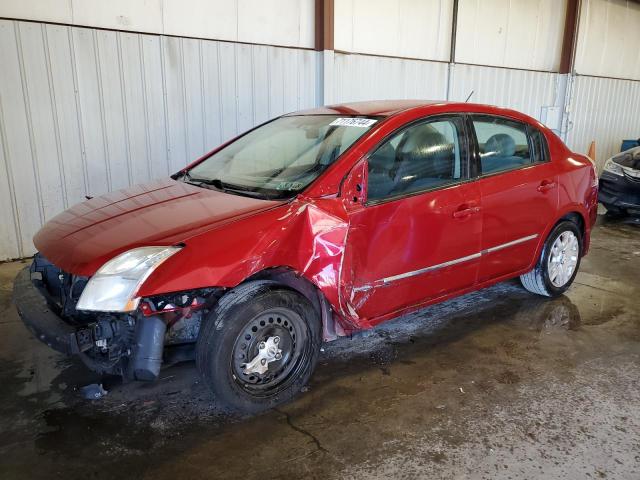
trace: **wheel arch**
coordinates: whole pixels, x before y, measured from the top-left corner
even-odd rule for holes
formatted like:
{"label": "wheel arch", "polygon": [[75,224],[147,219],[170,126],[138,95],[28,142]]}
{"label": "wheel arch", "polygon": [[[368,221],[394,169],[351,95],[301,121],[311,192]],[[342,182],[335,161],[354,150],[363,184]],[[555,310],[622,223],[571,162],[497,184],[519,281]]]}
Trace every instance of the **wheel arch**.
{"label": "wheel arch", "polygon": [[581,239],[583,243],[583,249],[582,256],[584,256],[588,247],[588,233],[589,235],[587,219],[584,212],[576,206],[568,208],[564,211],[552,222],[550,222],[541,239],[537,253],[539,254],[549,235],[558,224],[564,221],[570,221],[577,225],[581,234]]}
{"label": "wheel arch", "polygon": [[583,242],[586,235],[586,220],[583,215],[583,214],[577,211],[572,211],[567,213],[558,219],[552,227],[551,230],[557,225],[561,222],[567,220],[574,222],[578,226]]}
{"label": "wheel arch", "polygon": [[277,284],[293,290],[302,295],[309,301],[321,319],[322,323],[322,333],[324,341],[331,341],[345,334],[342,327],[335,317],[331,304],[320,288],[304,276],[290,267],[281,266],[279,267],[271,267],[255,273],[239,284],[243,285],[249,282],[263,280],[270,280]]}
{"label": "wheel arch", "polygon": [[540,237],[538,243],[531,265],[527,268],[534,268],[543,250],[549,235],[558,224],[564,221],[571,221],[577,225],[581,233],[582,247],[582,257],[587,254],[589,246],[589,232],[587,228],[587,222],[584,214],[577,208],[575,209],[569,209],[561,214],[555,221],[551,222]]}

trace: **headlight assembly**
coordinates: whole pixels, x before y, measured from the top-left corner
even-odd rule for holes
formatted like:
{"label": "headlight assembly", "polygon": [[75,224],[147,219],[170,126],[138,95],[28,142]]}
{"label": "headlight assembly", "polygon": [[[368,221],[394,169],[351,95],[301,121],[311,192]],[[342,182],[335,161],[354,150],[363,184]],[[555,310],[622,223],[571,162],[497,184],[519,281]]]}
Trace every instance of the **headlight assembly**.
{"label": "headlight assembly", "polygon": [[612,160],[614,159],[608,159],[604,166],[604,170],[614,174],[622,176],[623,174],[623,170],[622,166],[617,163]]}
{"label": "headlight assembly", "polygon": [[181,247],[143,247],[130,250],[123,253],[105,263],[88,282],[81,295],[76,307],[79,310],[123,312],[128,312],[136,309],[139,301],[135,296],[140,286],[158,266],[170,257],[180,251]]}

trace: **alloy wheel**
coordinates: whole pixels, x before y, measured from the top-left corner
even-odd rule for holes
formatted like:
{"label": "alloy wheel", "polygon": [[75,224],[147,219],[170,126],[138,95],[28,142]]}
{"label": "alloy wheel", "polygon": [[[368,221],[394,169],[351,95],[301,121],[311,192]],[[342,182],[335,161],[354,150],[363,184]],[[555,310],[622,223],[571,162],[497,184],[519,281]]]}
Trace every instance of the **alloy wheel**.
{"label": "alloy wheel", "polygon": [[579,254],[579,243],[575,234],[568,230],[561,233],[556,239],[552,245],[548,260],[548,269],[549,279],[554,286],[559,288],[567,284],[574,274],[578,262]]}

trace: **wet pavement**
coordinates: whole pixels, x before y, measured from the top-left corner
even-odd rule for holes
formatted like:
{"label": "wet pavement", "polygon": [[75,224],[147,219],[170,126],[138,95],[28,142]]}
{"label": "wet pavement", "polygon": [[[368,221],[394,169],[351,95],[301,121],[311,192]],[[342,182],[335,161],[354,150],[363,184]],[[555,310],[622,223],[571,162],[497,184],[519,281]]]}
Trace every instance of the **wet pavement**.
{"label": "wet pavement", "polygon": [[595,478],[640,479],[640,225],[601,219],[593,235],[591,254],[583,260],[578,278],[567,294],[553,300],[533,296],[511,281],[405,316],[362,334],[326,345],[320,364],[305,393],[294,402],[252,418],[230,417],[217,409],[214,398],[199,379],[192,362],[166,368],[156,384],[123,384],[105,378],[106,397],[92,402],[80,398],[79,387],[100,380],[76,361],[55,353],[31,337],[10,303],[11,281],[23,264],[16,262],[0,266],[0,478],[157,478],[368,478]]}

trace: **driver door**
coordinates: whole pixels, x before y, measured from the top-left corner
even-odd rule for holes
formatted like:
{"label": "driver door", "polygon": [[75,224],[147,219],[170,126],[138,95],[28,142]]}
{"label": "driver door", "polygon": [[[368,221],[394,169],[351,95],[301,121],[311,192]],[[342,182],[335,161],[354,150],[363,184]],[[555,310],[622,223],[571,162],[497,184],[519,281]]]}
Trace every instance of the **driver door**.
{"label": "driver door", "polygon": [[342,272],[343,298],[349,311],[364,319],[375,319],[473,285],[478,276],[482,225],[480,195],[477,183],[469,178],[469,144],[462,116],[448,116],[423,120],[394,133],[367,157],[367,202],[350,213],[350,224],[345,254],[345,267]]}

